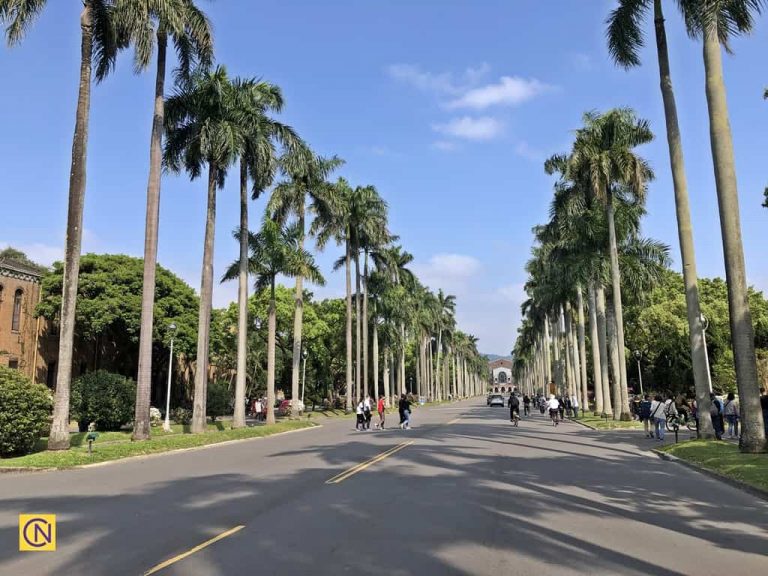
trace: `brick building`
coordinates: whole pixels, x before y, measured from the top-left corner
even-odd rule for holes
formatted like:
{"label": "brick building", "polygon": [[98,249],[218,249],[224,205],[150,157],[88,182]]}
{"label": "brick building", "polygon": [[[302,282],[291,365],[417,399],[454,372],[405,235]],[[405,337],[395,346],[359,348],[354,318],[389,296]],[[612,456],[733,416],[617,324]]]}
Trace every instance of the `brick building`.
{"label": "brick building", "polygon": [[37,269],[12,260],[0,260],[0,365],[20,370],[31,378],[35,377],[37,353],[41,320],[34,318],[34,309],[39,300],[41,275]]}

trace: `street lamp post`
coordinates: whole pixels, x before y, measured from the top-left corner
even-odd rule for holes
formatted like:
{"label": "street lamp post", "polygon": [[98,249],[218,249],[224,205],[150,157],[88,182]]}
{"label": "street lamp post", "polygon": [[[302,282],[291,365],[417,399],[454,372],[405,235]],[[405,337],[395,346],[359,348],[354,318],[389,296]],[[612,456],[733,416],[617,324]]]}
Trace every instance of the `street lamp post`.
{"label": "street lamp post", "polygon": [[703,324],[702,329],[704,351],[706,368],[707,368],[707,379],[708,389],[711,394],[712,390],[712,386],[708,353],[706,341],[706,332],[709,326],[709,321],[703,313],[700,313],[699,318],[701,323]]}
{"label": "street lamp post", "polygon": [[307,357],[308,353],[306,347],[302,351],[303,364],[302,373],[302,385],[301,402],[304,406],[304,398],[306,378],[306,365]]}
{"label": "street lamp post", "polygon": [[172,323],[167,327],[170,335],[170,349],[168,371],[165,420],[164,419],[163,429],[167,432],[171,431],[169,416],[170,406],[170,401],[172,377],[173,353],[174,336],[176,329],[176,325]]}
{"label": "street lamp post", "polygon": [[643,384],[641,366],[641,362],[642,354],[638,349],[633,352],[637,362],[638,372],[639,383],[641,396],[644,396]]}

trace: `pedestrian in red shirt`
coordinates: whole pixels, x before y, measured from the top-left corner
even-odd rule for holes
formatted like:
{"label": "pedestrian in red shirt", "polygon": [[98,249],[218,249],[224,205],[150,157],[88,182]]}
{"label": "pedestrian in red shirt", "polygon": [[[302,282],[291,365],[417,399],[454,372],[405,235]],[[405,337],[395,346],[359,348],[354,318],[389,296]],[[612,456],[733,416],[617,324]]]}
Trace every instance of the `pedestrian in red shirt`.
{"label": "pedestrian in red shirt", "polygon": [[385,403],[384,396],[380,396],[377,403],[377,410],[379,417],[380,421],[377,425],[377,429],[385,429]]}

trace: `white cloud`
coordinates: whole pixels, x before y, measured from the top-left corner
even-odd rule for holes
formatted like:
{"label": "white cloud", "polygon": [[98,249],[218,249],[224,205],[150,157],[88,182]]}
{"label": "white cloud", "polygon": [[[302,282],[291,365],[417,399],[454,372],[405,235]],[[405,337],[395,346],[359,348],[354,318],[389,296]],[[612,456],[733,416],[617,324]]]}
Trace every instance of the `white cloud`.
{"label": "white cloud", "polygon": [[505,300],[517,305],[521,304],[527,297],[524,290],[524,284],[519,283],[505,285],[497,289],[496,292],[499,296]]}
{"label": "white cloud", "polygon": [[416,262],[412,265],[413,271],[422,283],[435,291],[441,288],[448,293],[459,296],[468,292],[469,281],[477,276],[482,270],[482,266],[479,260],[471,256],[451,253],[443,253],[432,256],[426,263]]}
{"label": "white cloud", "polygon": [[447,140],[436,140],[432,145],[432,147],[438,150],[445,151],[452,151],[457,150],[458,146],[456,142]]}
{"label": "white cloud", "polygon": [[64,251],[63,246],[54,246],[41,243],[22,244],[16,243],[10,243],[6,241],[0,240],[0,250],[11,247],[26,254],[28,258],[37,263],[46,266],[52,265],[55,261],[63,259]]}
{"label": "white cloud", "polygon": [[489,116],[475,117],[466,116],[453,119],[446,123],[432,125],[433,130],[439,133],[458,138],[470,140],[490,140],[500,135],[503,131],[503,124],[498,120]]}
{"label": "white cloud", "polygon": [[475,68],[471,67],[466,69],[458,78],[453,74],[448,72],[438,73],[433,73],[422,70],[419,66],[410,64],[395,64],[388,66],[385,70],[389,77],[400,82],[413,86],[420,90],[427,92],[432,92],[442,95],[459,95],[478,83],[488,72],[490,67],[484,63]]}
{"label": "white cloud", "polygon": [[511,106],[520,104],[530,100],[551,88],[537,79],[527,79],[519,77],[504,76],[500,78],[499,82],[469,90],[460,97],[448,103],[446,107],[450,109],[463,108],[470,108],[480,110],[497,105]]}
{"label": "white cloud", "polygon": [[520,141],[515,147],[515,153],[520,156],[528,160],[535,162],[542,162],[546,159],[546,155],[540,150],[533,148],[525,141]]}
{"label": "white cloud", "polygon": [[580,69],[585,70],[590,70],[594,68],[594,63],[593,59],[589,54],[577,52],[569,54],[569,60],[571,64]]}

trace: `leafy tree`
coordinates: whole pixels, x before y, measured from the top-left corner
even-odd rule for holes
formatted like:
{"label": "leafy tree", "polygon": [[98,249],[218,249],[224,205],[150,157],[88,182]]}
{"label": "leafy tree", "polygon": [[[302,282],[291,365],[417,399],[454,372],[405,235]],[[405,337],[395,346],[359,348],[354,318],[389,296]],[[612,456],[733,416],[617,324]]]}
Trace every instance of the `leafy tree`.
{"label": "leafy tree", "polygon": [[[96,67],[95,77],[97,82],[103,80],[114,66],[119,44],[112,17],[113,2],[109,0],[81,0],[83,7],[80,17],[81,43],[80,72],[69,185],[65,252],[64,259],[66,269],[61,314],[61,327],[59,343],[59,366],[57,377],[53,422],[48,443],[49,450],[68,449],[70,440],[68,427],[69,399],[72,365],[79,263],[81,250],[83,210],[86,185],[86,163],[92,75],[92,66]],[[18,45],[46,4],[46,0],[0,0],[0,24],[6,24],[6,38],[9,46]]]}
{"label": "leafy tree", "polygon": [[79,377],[73,382],[70,416],[77,420],[81,431],[87,430],[88,424],[95,422],[98,430],[107,431],[115,431],[131,421],[134,412],[136,393],[136,383],[130,378],[103,370],[98,370]]}
{"label": "leafy tree", "polygon": [[5,260],[14,261],[23,264],[40,272],[40,273],[44,273],[49,269],[31,260],[25,253],[10,246],[0,251],[0,261]]}
{"label": "leafy tree", "polygon": [[[141,312],[143,277],[143,263],[142,259],[121,255],[106,255],[86,254],[81,260],[75,332],[78,357],[87,362],[91,369],[106,368],[126,376],[135,374],[138,361],[138,345],[141,326]],[[195,312],[199,300],[190,286],[165,268],[159,266],[155,281],[155,297],[152,335],[153,355],[166,358],[168,342],[167,326],[173,322],[177,327],[174,348],[177,353],[187,358],[193,355],[196,332]],[[64,265],[58,261],[42,281],[42,295],[36,313],[53,323],[58,322],[61,306]],[[155,381],[160,376],[165,366],[155,370]]]}

